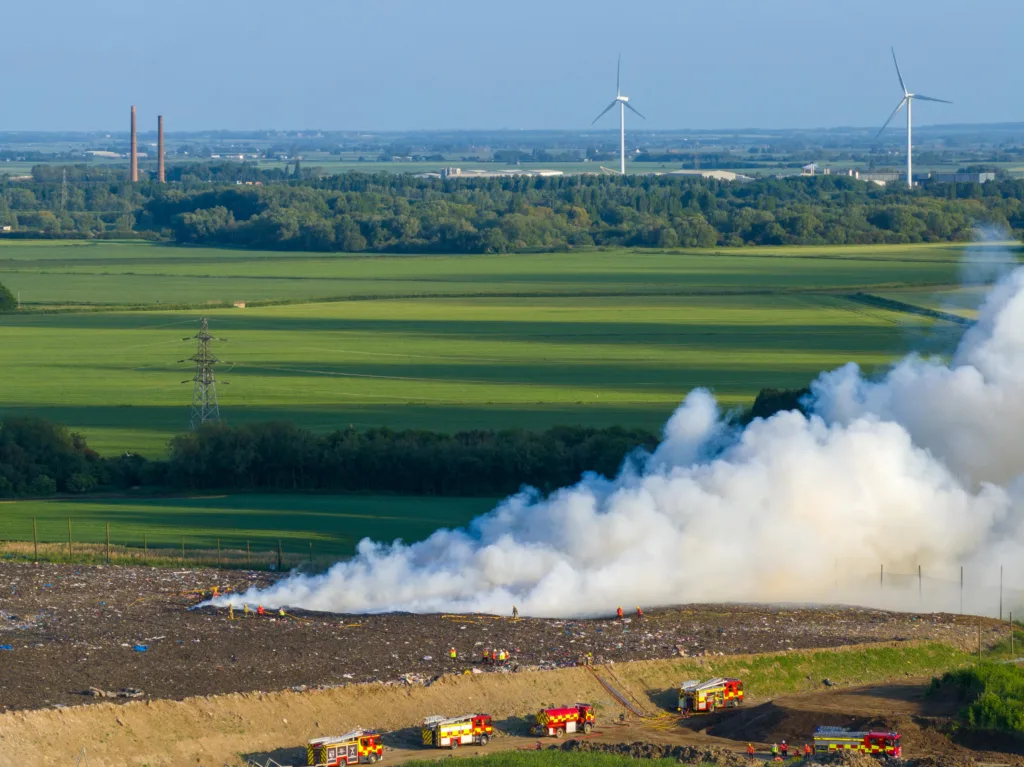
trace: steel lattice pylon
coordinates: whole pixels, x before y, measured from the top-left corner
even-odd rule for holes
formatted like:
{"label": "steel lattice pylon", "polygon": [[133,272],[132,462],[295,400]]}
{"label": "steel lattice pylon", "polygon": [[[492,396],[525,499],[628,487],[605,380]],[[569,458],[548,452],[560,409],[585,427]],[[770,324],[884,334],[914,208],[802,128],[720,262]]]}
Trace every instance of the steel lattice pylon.
{"label": "steel lattice pylon", "polygon": [[219,409],[214,368],[219,361],[211,349],[211,342],[217,340],[209,332],[207,318],[202,318],[200,331],[193,338],[197,343],[197,352],[188,359],[195,363],[195,373],[193,377],[193,396],[191,408],[190,429],[195,430],[206,423],[219,421]]}

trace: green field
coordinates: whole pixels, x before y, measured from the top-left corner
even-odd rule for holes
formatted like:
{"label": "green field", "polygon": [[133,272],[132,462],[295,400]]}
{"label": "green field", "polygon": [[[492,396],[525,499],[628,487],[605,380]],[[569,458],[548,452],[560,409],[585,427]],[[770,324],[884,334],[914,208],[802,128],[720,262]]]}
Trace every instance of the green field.
{"label": "green field", "polygon": [[[858,290],[929,306],[957,287],[962,245],[756,249],[685,252],[615,251],[505,256],[383,256],[276,253],[183,248],[136,243],[0,243],[0,281],[22,297],[23,312],[0,317],[1,413],[32,413],[68,423],[105,454],[128,450],[159,457],[169,437],[187,428],[191,370],[177,361],[190,356],[199,316],[208,316],[214,333],[229,339],[215,350],[222,359],[220,398],[223,416],[232,423],[283,417],[317,430],[380,425],[448,430],[507,427],[541,428],[560,423],[659,427],[693,386],[710,386],[728,407],[748,403],[761,387],[802,386],[821,371],[852,360],[875,370],[927,338],[930,351],[946,351],[963,329],[908,314],[869,307],[845,298]],[[246,309],[229,308],[232,301],[247,301]]]}
{"label": "green field", "polygon": [[257,555],[276,551],[279,540],[286,555],[302,559],[312,549],[317,556],[335,557],[352,555],[355,545],[364,537],[389,541],[398,538],[411,542],[425,538],[440,527],[458,527],[494,506],[495,499],[473,498],[421,498],[372,496],[288,495],[264,495],[202,496],[164,499],[118,498],[81,500],[0,502],[0,540],[32,540],[32,523],[35,518],[39,543],[67,544],[69,517],[72,522],[73,543],[103,543],[109,523],[112,545],[142,549],[144,533],[148,548],[179,549],[184,534],[187,550],[215,550],[219,538],[224,549],[245,550],[247,541]]}

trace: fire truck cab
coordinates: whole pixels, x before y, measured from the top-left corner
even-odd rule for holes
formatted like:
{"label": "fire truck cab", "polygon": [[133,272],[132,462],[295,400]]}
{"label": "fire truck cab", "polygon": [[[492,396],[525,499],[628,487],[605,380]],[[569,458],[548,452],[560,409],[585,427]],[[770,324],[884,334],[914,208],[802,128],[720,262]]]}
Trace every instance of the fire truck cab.
{"label": "fire truck cab", "polygon": [[879,757],[902,758],[901,735],[897,732],[873,731],[853,731],[840,727],[818,727],[815,731],[813,737],[815,752],[820,753],[848,750],[857,751]]}
{"label": "fire truck cab", "polygon": [[383,748],[380,733],[358,729],[337,737],[324,737],[310,740],[307,747],[307,766],[312,767],[337,767],[365,763],[372,764],[382,760]]}
{"label": "fire truck cab", "polygon": [[537,735],[553,736],[559,738],[563,737],[567,733],[581,732],[588,734],[593,730],[595,723],[594,705],[586,703],[578,703],[571,707],[544,709],[540,710],[536,716],[536,723],[531,732]]}
{"label": "fire truck cab", "polygon": [[424,745],[437,747],[455,749],[460,745],[487,745],[493,734],[492,718],[485,714],[468,714],[456,717],[433,716],[425,718],[422,729],[422,741]]}
{"label": "fire truck cab", "polygon": [[730,678],[715,678],[702,683],[696,680],[685,681],[680,687],[678,706],[678,710],[684,715],[699,713],[711,713],[718,709],[738,706],[743,702],[744,694],[742,680]]}

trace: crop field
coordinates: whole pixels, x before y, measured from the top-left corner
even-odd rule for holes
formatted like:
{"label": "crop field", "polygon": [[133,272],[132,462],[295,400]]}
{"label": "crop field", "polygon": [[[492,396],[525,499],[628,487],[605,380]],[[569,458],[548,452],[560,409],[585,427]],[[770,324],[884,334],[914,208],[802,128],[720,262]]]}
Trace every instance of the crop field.
{"label": "crop field", "polygon": [[[613,251],[509,256],[377,256],[186,249],[144,243],[0,243],[0,281],[22,297],[23,311],[0,318],[0,362],[5,372],[0,389],[0,413],[31,413],[67,423],[103,453],[130,451],[159,457],[171,436],[187,428],[191,370],[186,362],[201,315],[209,318],[221,360],[219,396],[223,416],[231,422],[287,418],[315,430],[380,426],[445,430],[518,427],[541,428],[562,423],[659,427],[690,389],[711,387],[726,407],[746,405],[761,387],[803,386],[821,371],[852,360],[873,371],[915,347],[943,353],[955,342],[963,328],[910,313],[867,306],[847,297],[861,291],[923,306],[943,306],[951,295],[976,301],[979,294],[958,291],[962,246],[757,249],[686,252]],[[1010,266],[1015,256],[992,250]]]}
{"label": "crop field", "polygon": [[[495,505],[496,499],[344,495],[259,495],[203,496],[180,498],[98,498],[86,500],[14,501],[0,503],[0,540],[32,540],[34,519],[41,544],[59,544],[59,548],[49,547],[50,559],[63,558],[71,519],[73,544],[103,544],[108,523],[112,546],[142,549],[144,535],[147,548],[169,550],[176,557],[185,535],[186,552],[202,552],[204,557],[216,551],[218,540],[225,550],[244,551],[248,543],[262,561],[267,553],[275,555],[279,545],[292,562],[304,560],[311,554],[332,559],[353,554],[356,544],[365,537],[389,541],[399,538],[411,543],[425,538],[441,527],[459,527]],[[80,561],[87,550],[79,550]]]}

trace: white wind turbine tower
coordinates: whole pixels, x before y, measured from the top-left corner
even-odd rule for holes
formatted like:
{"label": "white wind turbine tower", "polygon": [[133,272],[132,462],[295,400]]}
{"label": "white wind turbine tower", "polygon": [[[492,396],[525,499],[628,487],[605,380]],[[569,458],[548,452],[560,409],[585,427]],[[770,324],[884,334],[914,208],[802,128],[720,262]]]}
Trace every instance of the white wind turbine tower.
{"label": "white wind turbine tower", "polygon": [[621,54],[618,59],[617,72],[617,94],[615,100],[604,109],[591,124],[594,124],[609,111],[617,105],[620,107],[620,173],[625,175],[625,109],[628,108],[643,119],[647,119],[641,113],[628,103],[628,97],[621,95],[620,81],[621,65]]}
{"label": "white wind turbine tower", "polygon": [[905,105],[907,110],[907,178],[908,188],[913,188],[912,171],[912,100],[930,101],[951,104],[952,102],[909,92],[906,87],[899,68],[894,49],[892,49],[893,58],[900,84],[904,95],[900,102],[880,130],[876,136],[876,140],[882,133],[896,115]]}

